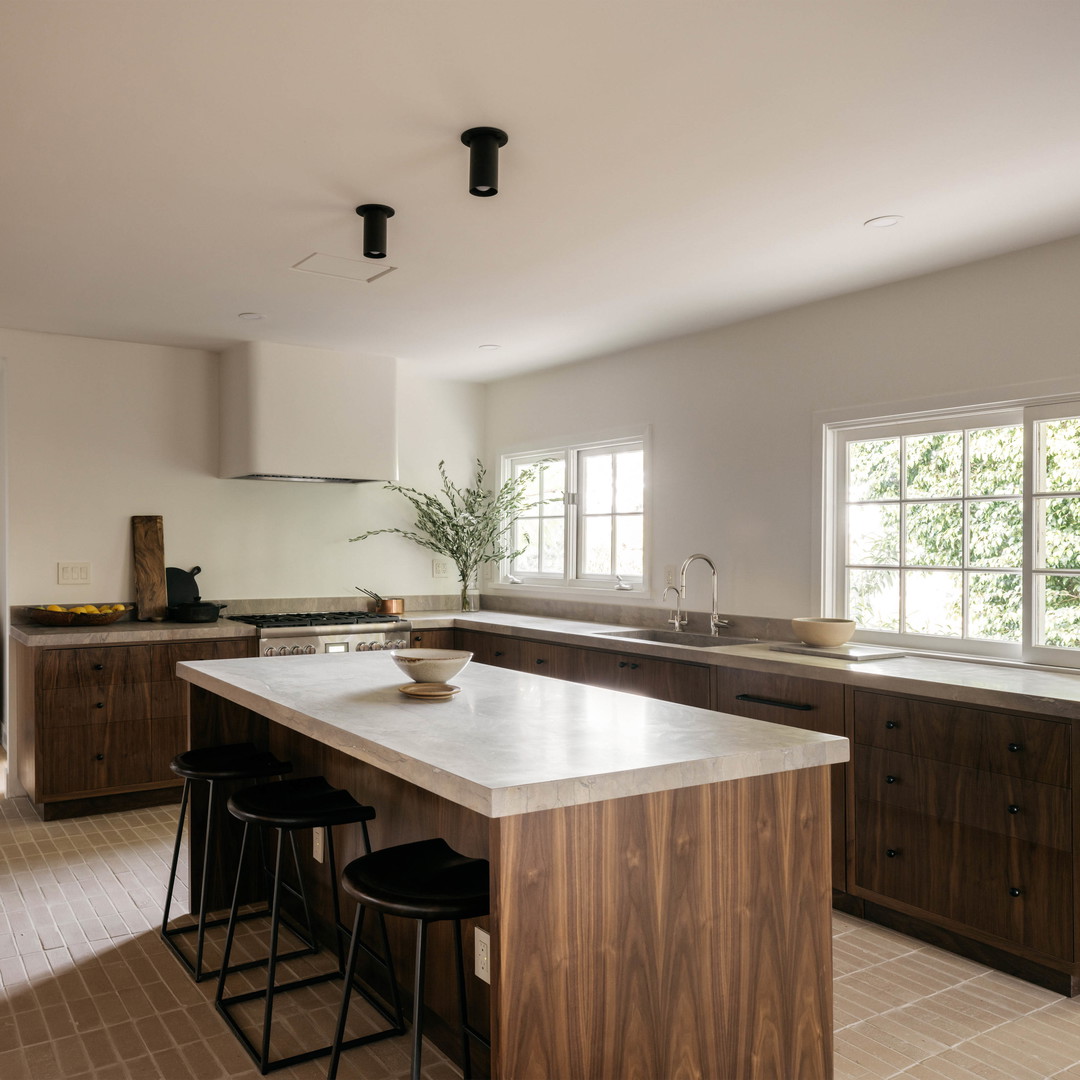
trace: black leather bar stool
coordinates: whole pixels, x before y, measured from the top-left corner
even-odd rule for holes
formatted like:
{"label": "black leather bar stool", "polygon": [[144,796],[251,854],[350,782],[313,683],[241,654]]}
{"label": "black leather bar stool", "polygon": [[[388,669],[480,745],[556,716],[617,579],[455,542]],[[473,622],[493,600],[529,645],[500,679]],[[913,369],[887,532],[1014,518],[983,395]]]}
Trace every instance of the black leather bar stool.
{"label": "black leather bar stool", "polygon": [[[227,918],[207,919],[207,898],[211,850],[214,833],[215,810],[219,801],[217,785],[224,782],[255,781],[274,776],[282,776],[292,771],[292,763],[278,760],[273,754],[260,750],[252,743],[240,743],[188,750],[174,758],[170,764],[172,771],[185,780],[161,928],[161,937],[197,982],[218,975],[220,970],[203,971],[203,960],[206,929],[226,924]],[[169,921],[184,827],[190,803],[191,786],[195,780],[207,784],[207,802],[198,923],[170,928]],[[175,938],[193,932],[197,933],[194,963],[180,948]],[[269,914],[268,912],[249,912],[243,917],[248,918]]]}
{"label": "black leather bar stool", "polygon": [[327,1080],[335,1080],[341,1051],[349,1046],[341,1041],[346,1023],[351,985],[366,906],[382,914],[417,920],[417,932],[412,1041],[412,1080],[419,1080],[423,1029],[423,997],[428,923],[453,919],[464,1079],[469,1080],[471,1072],[470,1036],[489,1048],[489,1042],[468,1024],[466,989],[460,920],[488,915],[490,905],[489,861],[460,855],[439,837],[384,849],[349,862],[342,874],[343,889],[358,902],[339,1018]]}
{"label": "black leather bar stool", "polygon": [[[244,823],[240,861],[214,1005],[262,1073],[307,1061],[332,1052],[333,1044],[269,1061],[274,995],[345,976],[344,939],[350,935],[341,919],[332,826],[360,823],[364,852],[371,852],[366,823],[375,817],[375,810],[356,801],[348,792],[334,787],[322,776],[259,785],[236,793],[228,801],[229,812]],[[336,941],[337,965],[335,969],[276,985],[277,964],[287,957],[278,955],[278,939],[282,919],[281,892],[284,887],[301,900],[309,929],[312,925],[306,890],[298,867],[298,890],[291,890],[282,880],[283,847],[287,835],[296,859],[296,830],[326,828],[326,847]],[[242,884],[244,854],[252,825],[278,830],[270,902],[271,919],[266,987],[226,997],[225,990],[238,915],[239,898]],[[392,1027],[352,1039],[345,1046],[353,1047],[405,1032],[404,1019],[398,1002],[394,1000],[395,1016],[376,998],[361,987],[360,992]],[[258,998],[265,998],[260,1044],[258,1049],[237,1023],[229,1008]],[[389,941],[381,915],[383,956],[364,946],[366,952],[389,972],[393,972]],[[313,932],[314,951],[320,951]]]}

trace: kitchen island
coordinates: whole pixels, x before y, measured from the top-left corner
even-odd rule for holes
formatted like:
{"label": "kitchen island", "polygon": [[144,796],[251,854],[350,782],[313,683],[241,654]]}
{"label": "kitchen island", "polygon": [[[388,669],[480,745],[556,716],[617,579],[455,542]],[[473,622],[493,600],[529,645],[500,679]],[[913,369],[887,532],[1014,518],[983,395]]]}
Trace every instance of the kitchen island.
{"label": "kitchen island", "polygon": [[[623,1077],[723,1080],[832,1077],[828,765],[848,759],[846,739],[476,664],[454,678],[462,693],[441,703],[409,700],[396,689],[406,681],[387,655],[369,654],[180,663],[176,672],[189,683],[192,745],[251,738],[294,760],[297,776],[318,772],[378,809],[371,836],[375,848],[440,834],[462,853],[491,859],[492,910],[484,924],[491,933],[491,986],[469,979],[472,1022],[492,1033],[491,1075],[506,1080],[616,1080]],[[455,1014],[448,982],[433,971],[428,985],[437,1042],[452,1029],[438,1020]],[[394,934],[399,979],[409,971],[408,935]],[[355,837],[339,838],[343,861],[357,853]]]}

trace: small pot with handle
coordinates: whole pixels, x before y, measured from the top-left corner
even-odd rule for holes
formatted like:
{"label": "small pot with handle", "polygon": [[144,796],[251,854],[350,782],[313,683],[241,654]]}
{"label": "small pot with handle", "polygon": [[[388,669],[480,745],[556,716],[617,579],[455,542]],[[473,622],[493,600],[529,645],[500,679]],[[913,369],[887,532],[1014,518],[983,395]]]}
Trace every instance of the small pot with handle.
{"label": "small pot with handle", "polygon": [[188,571],[173,567],[166,567],[166,578],[168,598],[168,613],[170,618],[176,621],[192,623],[199,622],[216,622],[226,605],[201,600],[195,578],[201,571],[201,567],[197,566]]}

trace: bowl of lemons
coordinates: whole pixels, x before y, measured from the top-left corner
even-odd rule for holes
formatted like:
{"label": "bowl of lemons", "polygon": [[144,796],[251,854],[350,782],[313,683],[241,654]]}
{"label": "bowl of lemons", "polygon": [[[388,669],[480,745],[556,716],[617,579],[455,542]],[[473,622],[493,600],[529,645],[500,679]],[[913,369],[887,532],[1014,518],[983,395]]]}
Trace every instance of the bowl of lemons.
{"label": "bowl of lemons", "polygon": [[128,605],[117,603],[100,605],[86,604],[66,608],[59,605],[51,605],[27,608],[27,614],[32,620],[40,625],[53,626],[85,625],[105,625],[117,621],[128,609]]}

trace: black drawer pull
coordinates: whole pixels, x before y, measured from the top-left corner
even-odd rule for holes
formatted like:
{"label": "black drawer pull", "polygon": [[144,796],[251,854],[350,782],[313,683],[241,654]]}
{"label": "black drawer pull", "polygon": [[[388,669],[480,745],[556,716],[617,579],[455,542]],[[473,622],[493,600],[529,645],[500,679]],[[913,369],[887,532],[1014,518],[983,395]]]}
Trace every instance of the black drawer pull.
{"label": "black drawer pull", "polygon": [[1020,813],[1020,807],[1015,804],[1011,804],[1007,806],[1008,813],[1015,815]]}
{"label": "black drawer pull", "polygon": [[620,668],[624,668],[628,666],[628,662],[622,661],[621,661],[616,665]]}
{"label": "black drawer pull", "polygon": [[545,660],[541,658],[537,658],[534,662],[538,665],[540,665],[546,662]]}
{"label": "black drawer pull", "polygon": [[96,760],[99,761],[103,761],[104,759],[104,754],[100,753],[96,755]]}
{"label": "black drawer pull", "polygon": [[1019,898],[1022,894],[1022,889],[1015,887],[1011,887],[1008,891],[1010,897],[1015,898]]}
{"label": "black drawer pull", "polygon": [[1024,749],[1022,744],[1012,742],[1008,744],[1007,749],[1011,752],[1020,752]]}
{"label": "black drawer pull", "polygon": [[889,774],[891,775],[886,775],[885,780],[886,784],[892,784],[896,783],[898,778],[896,776]]}
{"label": "black drawer pull", "polygon": [[101,663],[97,663],[92,665],[92,670],[99,671],[104,670],[105,665]]}
{"label": "black drawer pull", "polygon": [[416,636],[415,634],[413,640],[419,642],[423,640],[423,639],[422,635],[418,634]]}
{"label": "black drawer pull", "polygon": [[97,702],[94,707],[98,709],[102,709],[105,708],[105,702]]}
{"label": "black drawer pull", "polygon": [[885,725],[886,729],[894,729],[899,726],[897,722],[892,720],[886,720]]}
{"label": "black drawer pull", "polygon": [[884,854],[889,858],[894,858],[900,854],[899,849],[890,848],[885,850]]}
{"label": "black drawer pull", "polygon": [[754,696],[749,694],[737,694],[735,700],[801,711],[812,711],[815,706],[807,704],[799,704],[786,702]]}
{"label": "black drawer pull", "polygon": [[493,654],[496,657],[500,657],[504,655],[504,651],[495,650]]}

